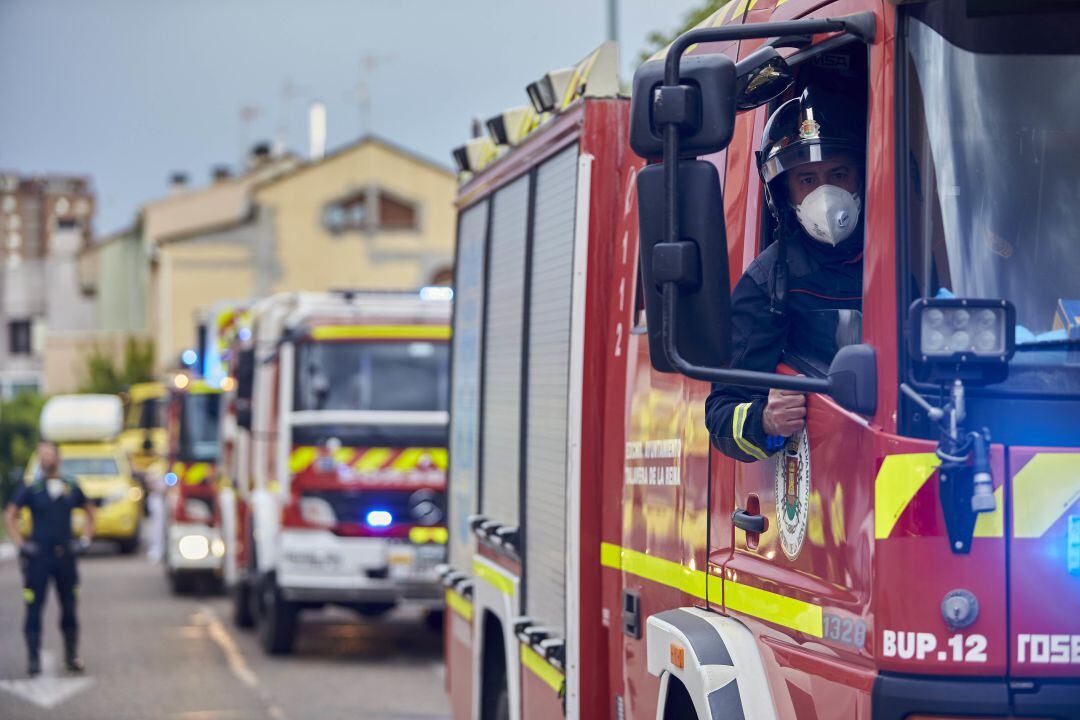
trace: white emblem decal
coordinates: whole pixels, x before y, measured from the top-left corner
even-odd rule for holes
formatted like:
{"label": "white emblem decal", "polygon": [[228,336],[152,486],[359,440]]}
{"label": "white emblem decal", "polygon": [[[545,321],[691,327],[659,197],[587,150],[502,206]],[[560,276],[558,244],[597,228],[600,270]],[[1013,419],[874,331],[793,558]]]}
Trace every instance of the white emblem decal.
{"label": "white emblem decal", "polygon": [[776,457],[775,472],[776,518],[781,547],[789,560],[795,560],[801,551],[807,530],[811,471],[808,439],[804,428],[788,440],[783,449]]}

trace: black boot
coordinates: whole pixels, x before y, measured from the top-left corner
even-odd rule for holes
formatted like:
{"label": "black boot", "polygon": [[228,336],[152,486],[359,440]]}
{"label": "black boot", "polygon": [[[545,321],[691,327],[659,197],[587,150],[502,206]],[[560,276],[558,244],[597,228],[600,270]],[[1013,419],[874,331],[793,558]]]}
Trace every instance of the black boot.
{"label": "black boot", "polygon": [[68,672],[77,673],[82,673],[85,669],[83,661],[78,657],[77,644],[77,634],[73,632],[65,634],[64,640],[65,650],[65,668]]}
{"label": "black boot", "polygon": [[32,677],[41,674],[40,646],[40,638],[36,636],[27,635],[28,662],[27,671],[28,675]]}

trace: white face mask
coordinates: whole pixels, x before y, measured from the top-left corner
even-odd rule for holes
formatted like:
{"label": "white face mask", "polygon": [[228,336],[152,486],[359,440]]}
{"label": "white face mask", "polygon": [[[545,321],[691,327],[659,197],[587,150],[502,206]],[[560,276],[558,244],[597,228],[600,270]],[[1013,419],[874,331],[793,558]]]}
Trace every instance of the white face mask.
{"label": "white face mask", "polygon": [[64,489],[64,481],[60,479],[51,478],[46,481],[46,490],[51,499],[55,500],[61,495]]}
{"label": "white face mask", "polygon": [[796,216],[805,231],[813,238],[828,245],[835,246],[850,236],[858,223],[861,207],[861,202],[859,197],[835,185],[822,185],[808,194],[800,204],[794,206]]}

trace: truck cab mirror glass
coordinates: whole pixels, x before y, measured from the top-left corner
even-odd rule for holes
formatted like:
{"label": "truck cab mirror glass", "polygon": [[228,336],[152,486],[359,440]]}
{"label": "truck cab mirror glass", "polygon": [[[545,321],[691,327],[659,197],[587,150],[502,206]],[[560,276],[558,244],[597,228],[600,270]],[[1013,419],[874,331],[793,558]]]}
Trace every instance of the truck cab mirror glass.
{"label": "truck cab mirror glass", "polygon": [[642,287],[648,324],[650,355],[654,367],[661,372],[675,372],[664,349],[663,284],[673,281],[677,286],[675,317],[677,349],[681,357],[697,365],[722,366],[728,362],[730,351],[730,294],[722,195],[716,166],[706,161],[681,160],[678,169],[680,191],[678,209],[681,241],[674,243],[664,242],[664,166],[659,164],[646,167],[637,176]]}
{"label": "truck cab mirror glass", "polygon": [[764,46],[736,64],[735,106],[738,111],[750,110],[768,103],[782,94],[794,83],[794,77],[787,63],[774,47]]}
{"label": "truck cab mirror glass", "polygon": [[663,154],[663,124],[675,120],[680,128],[680,152],[683,157],[693,157],[718,152],[727,146],[733,135],[735,116],[735,66],[731,59],[721,53],[686,57],[681,60],[679,75],[681,85],[667,94],[659,92],[664,76],[664,60],[647,61],[634,74],[630,116],[630,144],[635,153],[644,158],[659,159]]}

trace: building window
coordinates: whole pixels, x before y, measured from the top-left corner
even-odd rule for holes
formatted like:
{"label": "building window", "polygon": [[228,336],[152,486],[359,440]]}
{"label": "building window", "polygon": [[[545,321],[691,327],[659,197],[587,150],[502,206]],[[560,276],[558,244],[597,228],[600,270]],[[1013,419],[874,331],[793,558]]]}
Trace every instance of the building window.
{"label": "building window", "polygon": [[380,193],[379,198],[379,221],[380,229],[401,230],[411,230],[417,228],[417,214],[415,206],[399,199]]}
{"label": "building window", "polygon": [[9,322],[9,352],[13,355],[30,355],[32,352],[32,343],[31,320],[16,320]]}
{"label": "building window", "polygon": [[336,234],[361,231],[366,232],[389,230],[415,230],[418,226],[418,210],[416,205],[376,189],[356,192],[336,200],[324,206],[322,213],[322,224],[330,232]]}

